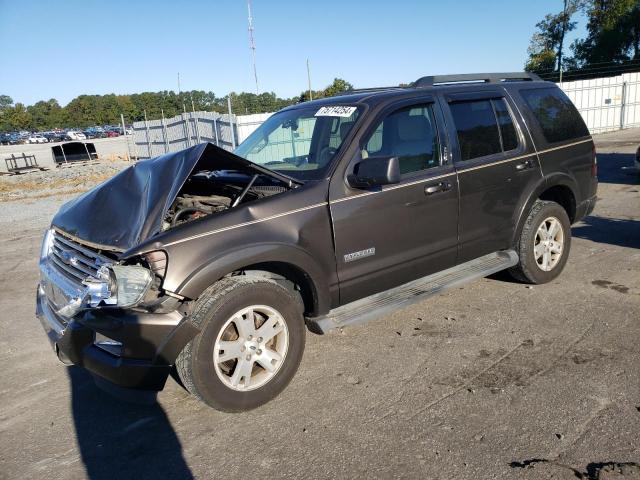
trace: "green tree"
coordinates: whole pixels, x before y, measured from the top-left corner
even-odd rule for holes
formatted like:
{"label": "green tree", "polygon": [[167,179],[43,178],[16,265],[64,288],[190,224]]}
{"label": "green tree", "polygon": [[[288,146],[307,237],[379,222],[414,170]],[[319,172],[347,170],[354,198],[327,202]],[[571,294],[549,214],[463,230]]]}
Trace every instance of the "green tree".
{"label": "green tree", "polygon": [[532,36],[528,50],[528,59],[525,65],[525,70],[540,73],[550,72],[555,70],[559,71],[564,64],[564,56],[565,38],[567,33],[575,29],[576,22],[570,20],[573,16],[583,5],[583,0],[563,0],[563,9],[560,13],[554,14],[547,14],[544,19],[536,24],[537,31]]}
{"label": "green tree", "polygon": [[62,108],[59,104],[56,99],[51,99],[47,101],[40,101],[26,108],[31,118],[31,122],[34,128],[43,129],[48,129],[57,127],[64,123],[64,112]]}
{"label": "green tree", "polygon": [[348,91],[353,90],[353,85],[345,80],[340,78],[335,78],[331,85],[328,86],[323,92],[323,97],[329,97],[341,94]]}
{"label": "green tree", "polygon": [[30,128],[32,125],[31,117],[24,104],[20,103],[16,103],[14,107],[9,107],[6,111],[9,130],[21,130]]}
{"label": "green tree", "polygon": [[588,17],[586,38],[575,41],[572,47],[575,57],[575,62],[578,66],[583,67],[611,62],[618,63],[630,60],[640,60],[640,0],[590,0],[587,13]]}

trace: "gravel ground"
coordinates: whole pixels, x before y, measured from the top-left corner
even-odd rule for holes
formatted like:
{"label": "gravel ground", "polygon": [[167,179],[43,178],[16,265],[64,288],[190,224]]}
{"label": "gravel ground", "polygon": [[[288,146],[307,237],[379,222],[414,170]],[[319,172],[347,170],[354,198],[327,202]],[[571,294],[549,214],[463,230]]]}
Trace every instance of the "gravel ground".
{"label": "gravel ground", "polygon": [[66,196],[3,202],[0,206],[1,245],[0,256],[0,357],[3,361],[0,389],[0,478],[92,479],[157,478],[251,478],[257,475],[276,478],[368,478],[533,479],[640,479],[640,195],[637,174],[631,170],[635,140],[640,144],[640,130],[598,137],[601,198],[593,215],[574,227],[571,257],[561,277],[549,285],[527,287],[498,274],[363,325],[322,336],[308,335],[305,355],[299,372],[285,392],[268,405],[248,413],[231,415],[217,412],[196,401],[170,379],[156,406],[144,407],[122,403],[98,391],[85,371],[59,365],[33,312],[41,231]]}

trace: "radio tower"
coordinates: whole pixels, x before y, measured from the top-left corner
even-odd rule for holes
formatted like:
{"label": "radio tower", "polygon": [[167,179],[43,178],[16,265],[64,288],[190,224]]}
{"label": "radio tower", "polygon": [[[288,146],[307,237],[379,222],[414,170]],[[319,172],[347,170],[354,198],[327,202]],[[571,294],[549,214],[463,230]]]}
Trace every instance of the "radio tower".
{"label": "radio tower", "polygon": [[252,58],[253,70],[255,82],[256,90],[256,94],[259,94],[258,78],[257,74],[256,61],[256,57],[255,50],[256,50],[253,32],[254,32],[253,19],[251,9],[252,1],[248,0],[247,4],[248,8],[248,24],[249,42],[249,46],[251,50],[252,54]]}

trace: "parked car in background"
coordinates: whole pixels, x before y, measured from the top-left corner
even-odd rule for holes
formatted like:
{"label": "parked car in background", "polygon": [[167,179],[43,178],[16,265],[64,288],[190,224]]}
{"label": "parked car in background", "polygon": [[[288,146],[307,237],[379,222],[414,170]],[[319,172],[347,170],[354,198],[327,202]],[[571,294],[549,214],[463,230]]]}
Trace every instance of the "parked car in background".
{"label": "parked car in background", "polygon": [[26,143],[33,144],[49,143],[48,142],[49,140],[44,136],[41,134],[32,134],[26,139]]}
{"label": "parked car in background", "polygon": [[13,133],[6,134],[5,138],[3,139],[3,143],[7,145],[15,145],[23,143],[23,141],[21,137],[18,133],[13,132]]}
{"label": "parked car in background", "polygon": [[66,140],[66,133],[64,132],[45,132],[44,135],[48,140],[50,143],[57,142],[61,142]]}
{"label": "parked car in background", "polygon": [[86,140],[86,135],[82,132],[74,130],[70,130],[66,132],[66,136],[71,140]]}
{"label": "parked car in background", "polygon": [[120,136],[120,132],[116,130],[112,129],[106,131],[106,136],[109,138],[116,137]]}

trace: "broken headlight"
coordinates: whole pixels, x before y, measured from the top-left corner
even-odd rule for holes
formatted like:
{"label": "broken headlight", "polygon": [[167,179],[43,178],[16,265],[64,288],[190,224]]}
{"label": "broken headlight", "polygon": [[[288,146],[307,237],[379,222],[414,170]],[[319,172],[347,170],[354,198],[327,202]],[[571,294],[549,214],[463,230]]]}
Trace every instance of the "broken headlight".
{"label": "broken headlight", "polygon": [[48,256],[53,246],[54,237],[53,233],[53,229],[46,230],[44,235],[40,253],[40,261],[45,260]]}
{"label": "broken headlight", "polygon": [[113,265],[108,268],[113,274],[111,295],[117,299],[117,306],[122,307],[128,307],[133,306],[140,302],[151,285],[153,280],[152,272],[146,268],[139,266],[133,266]]}

